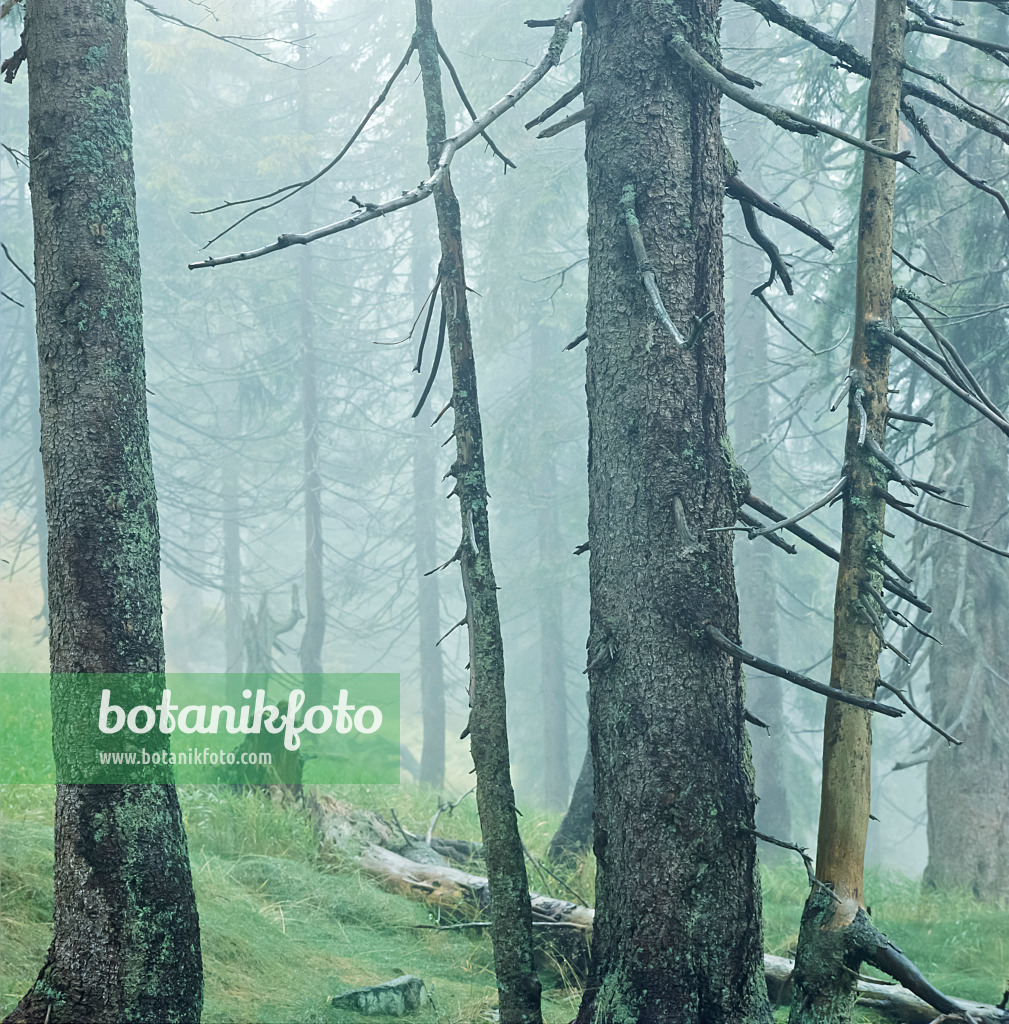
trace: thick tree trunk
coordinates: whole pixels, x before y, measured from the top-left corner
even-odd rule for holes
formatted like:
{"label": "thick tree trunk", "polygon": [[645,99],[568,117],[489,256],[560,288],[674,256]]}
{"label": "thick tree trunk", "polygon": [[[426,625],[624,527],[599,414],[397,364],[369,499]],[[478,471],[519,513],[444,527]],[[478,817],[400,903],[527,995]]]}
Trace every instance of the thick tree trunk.
{"label": "thick tree trunk", "polygon": [[[456,459],[449,471],[460,506],[461,541],[455,556],[460,562],[466,602],[470,644],[470,718],[471,750],[477,779],[476,794],[491,894],[490,915],[501,1024],[540,1024],[540,983],[534,968],[531,919],[523,848],[517,826],[514,793],[510,775],[503,651],[495,581],[489,541],[488,498],[475,366],[467,301],[459,205],[447,170],[433,193],[441,245],[440,286],[451,366]],[[416,40],[421,67],[426,114],[429,168],[433,172],[447,131],[436,35],[432,19],[431,0],[416,0]]]}
{"label": "thick tree trunk", "polygon": [[[873,593],[882,594],[882,554],[887,468],[870,453],[870,441],[885,449],[889,348],[873,332],[874,325],[889,329],[891,315],[893,216],[896,171],[894,162],[868,153],[864,154],[856,277],[855,318],[844,469],[847,480],[843,503],[841,550],[835,598],[831,686],[872,699],[876,690],[881,642],[873,627]],[[833,900],[814,887],[803,912],[796,961],[796,982],[791,1015],[792,1024],[820,1024],[850,1020],[855,998],[855,970],[868,951],[854,925],[863,917],[863,867],[869,814],[871,735],[870,713],[836,701],[828,701],[825,716],[821,801],[815,874],[833,889]],[[865,136],[892,151],[897,150],[906,0],[877,0]]]}
{"label": "thick tree trunk", "polygon": [[[677,32],[717,63],[716,4],[707,0],[675,6],[618,0],[598,0],[587,7],[582,66],[586,102],[595,108],[587,127],[589,275],[587,392],[589,423],[589,513],[591,620],[589,643],[590,723],[594,769],[597,915],[590,976],[578,1024],[767,1021],[768,1012],[761,963],[761,908],[753,836],[754,796],[739,666],[704,642],[706,623],[734,636],[738,626],[729,534],[705,530],[733,523],[742,489],[725,428],[721,216],[724,173],[718,95],[665,50],[664,40]],[[646,294],[628,230],[635,215],[666,309],[684,337],[692,333],[692,316],[711,315],[699,341],[681,348],[664,326]]]}
{"label": "thick tree trunk", "polygon": [[[31,0],[26,12],[29,88],[29,150],[34,229],[42,426],[41,437],[48,517],[54,741],[57,763],[74,762],[75,752],[60,741],[79,713],[78,687],[60,673],[135,673],[136,694],[149,704],[164,682],[158,522],[147,425],[139,261],[126,52],[125,0],[99,5],[69,0]],[[58,785],[56,794],[54,936],[39,978],[9,1017],[11,1022],[197,1022],[202,1006],[202,973],[198,924],[184,832],[175,790],[172,785]]]}

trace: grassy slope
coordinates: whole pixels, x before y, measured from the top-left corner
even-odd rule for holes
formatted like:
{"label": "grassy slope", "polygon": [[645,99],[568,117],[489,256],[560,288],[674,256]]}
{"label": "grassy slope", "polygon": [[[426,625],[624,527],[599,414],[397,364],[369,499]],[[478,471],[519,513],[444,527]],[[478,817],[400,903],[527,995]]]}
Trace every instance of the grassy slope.
{"label": "grassy slope", "polygon": [[[425,907],[384,893],[353,870],[319,870],[312,833],[303,820],[256,797],[239,797],[221,788],[185,790],[182,795],[201,921],[206,982],[205,1022],[331,1022],[337,1018],[325,1007],[326,996],[408,972],[424,978],[436,1004],[416,1016],[417,1022],[474,1022],[496,1005],[489,940],[471,931],[439,932],[415,928],[430,921]],[[1009,937],[1004,910],[982,907],[963,897],[920,894],[915,883],[896,877],[870,879],[869,898],[875,920],[940,987],[960,996],[987,1001],[999,998],[1009,975]],[[0,1017],[9,1011],[34,977],[49,941],[51,911],[52,808],[50,791],[41,787],[0,787],[0,896]],[[795,939],[806,879],[799,865],[786,865],[764,873],[766,939],[768,951],[785,955]],[[406,828],[423,833],[437,804],[434,795],[405,787],[349,787],[340,796],[386,814],[393,807]],[[469,797],[450,817],[439,820],[438,835],[478,838],[474,801]],[[557,816],[527,814],[520,823],[527,846],[535,855],[547,845]],[[561,988],[546,990],[545,1017],[552,1022],[570,1021],[577,1006],[577,994]],[[591,902],[591,865],[585,865],[571,884]],[[553,882],[547,885],[533,867],[533,888],[564,895]],[[339,1021],[353,1021],[355,1016],[341,1013]]]}

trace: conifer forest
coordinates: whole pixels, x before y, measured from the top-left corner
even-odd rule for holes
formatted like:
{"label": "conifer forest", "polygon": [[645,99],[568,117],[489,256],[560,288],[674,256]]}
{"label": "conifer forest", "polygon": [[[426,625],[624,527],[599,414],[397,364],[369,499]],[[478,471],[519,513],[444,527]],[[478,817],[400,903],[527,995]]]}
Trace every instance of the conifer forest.
{"label": "conifer forest", "polygon": [[1009,1],[983,0],[2,0],[0,27],[0,1017],[5,1024],[930,1024],[1009,1024]]}

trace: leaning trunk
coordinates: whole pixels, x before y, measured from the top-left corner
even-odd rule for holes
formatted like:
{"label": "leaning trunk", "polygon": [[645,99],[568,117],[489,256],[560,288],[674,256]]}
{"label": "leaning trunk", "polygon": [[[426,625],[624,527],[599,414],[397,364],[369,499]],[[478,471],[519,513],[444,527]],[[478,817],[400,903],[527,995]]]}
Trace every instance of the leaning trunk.
{"label": "leaning trunk", "polygon": [[[160,692],[164,672],[157,512],[147,421],[138,245],[126,52],[125,0],[96,5],[62,0],[32,0],[25,14],[29,80],[29,147],[37,290],[37,324],[41,385],[41,442],[48,526],[54,738],[57,765],[74,762],[76,752],[64,741],[79,709],[81,689],[59,674],[134,673],[134,693],[150,706]],[[19,1022],[197,1022],[202,1008],[202,981],[199,930],[185,837],[174,785],[57,785],[53,940],[38,979],[7,1020]]]}
{"label": "leaning trunk", "polygon": [[[585,100],[595,110],[587,125],[589,275],[587,390],[589,425],[590,727],[594,768],[597,915],[590,976],[578,1018],[579,1024],[767,1021],[768,1012],[761,960],[761,909],[753,835],[754,796],[739,666],[704,640],[708,623],[734,636],[738,627],[730,534],[706,532],[733,522],[743,490],[725,429],[722,272],[723,155],[717,94],[665,50],[664,39],[680,33],[717,64],[717,4],[705,0],[680,6],[597,0],[587,7],[582,65]],[[700,339],[681,347],[650,303],[632,247],[631,227],[637,225],[665,307],[682,336],[691,336],[695,317],[710,314]]]}
{"label": "leaning trunk", "polygon": [[[457,457],[448,474],[456,480],[453,492],[459,499],[461,539],[455,558],[460,561],[470,640],[470,720],[471,748],[477,780],[476,794],[491,896],[490,916],[501,1024],[540,1024],[540,983],[534,968],[531,916],[523,849],[517,826],[514,794],[510,774],[502,638],[490,548],[484,453],[463,257],[460,210],[447,169],[433,192],[441,247],[440,290],[452,372],[452,404]],[[436,33],[433,26],[431,0],[416,0],[417,24],[416,40],[421,66],[426,113],[429,166],[433,174],[442,144],[447,135]]]}

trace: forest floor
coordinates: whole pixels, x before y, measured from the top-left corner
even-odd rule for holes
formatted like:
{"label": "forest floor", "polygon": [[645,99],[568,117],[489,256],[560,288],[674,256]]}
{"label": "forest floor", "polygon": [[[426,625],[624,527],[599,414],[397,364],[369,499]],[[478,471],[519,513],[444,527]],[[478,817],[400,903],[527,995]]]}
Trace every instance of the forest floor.
{"label": "forest floor", "polygon": [[[474,1024],[495,1019],[496,998],[489,937],[478,930],[444,931],[417,928],[433,923],[426,906],[384,892],[352,866],[320,863],[317,842],[307,818],[257,795],[241,795],[219,786],[180,789],[199,909],[205,974],[204,1024],[332,1024],[338,1017],[325,1003],[328,996],[409,973],[423,978],[434,1004],[406,1019],[429,1024]],[[980,905],[965,895],[922,893],[917,882],[900,875],[870,876],[867,887],[874,920],[922,969],[930,979],[949,994],[986,1002],[998,1001],[1009,979],[1009,937],[1004,908]],[[0,785],[0,1018],[10,1011],[34,978],[50,940],[52,907],[52,791],[45,787]],[[805,874],[797,858],[763,869],[766,951],[787,956],[793,949],[806,888]],[[346,801],[389,817],[393,809],[405,828],[424,835],[438,804],[436,795],[417,786],[326,788]],[[580,995],[561,965],[544,977],[544,1018],[551,1024],[572,1020]],[[480,835],[472,796],[439,820],[436,835],[475,840]],[[539,858],[556,827],[560,815],[527,811],[519,822],[527,848]],[[588,903],[592,903],[592,858],[564,880]],[[568,900],[574,897],[530,864],[531,887]],[[339,1022],[375,1020],[340,1011]],[[858,1024],[880,1019],[860,1010]]]}

